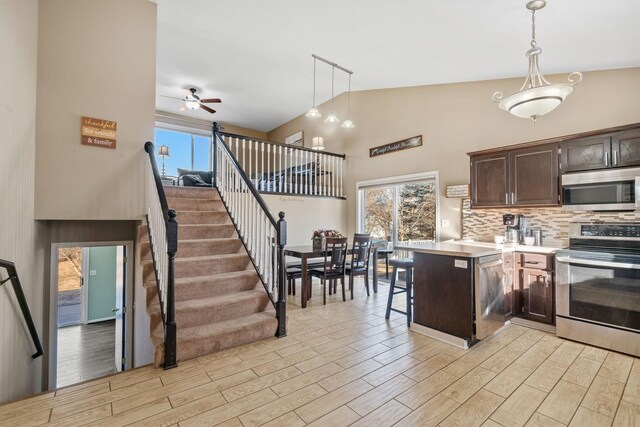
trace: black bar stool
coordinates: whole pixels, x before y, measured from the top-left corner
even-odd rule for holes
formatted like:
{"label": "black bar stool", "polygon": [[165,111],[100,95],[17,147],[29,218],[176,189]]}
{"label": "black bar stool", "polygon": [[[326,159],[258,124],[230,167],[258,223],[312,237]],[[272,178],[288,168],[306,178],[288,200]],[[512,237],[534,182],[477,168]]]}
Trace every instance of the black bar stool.
{"label": "black bar stool", "polygon": [[[412,294],[413,268],[413,258],[403,258],[401,259],[392,259],[389,261],[392,268],[392,275],[390,283],[388,300],[385,319],[389,319],[391,310],[402,314],[406,314],[407,318],[407,325],[409,328],[412,318],[412,308],[413,298]],[[392,308],[393,296],[402,293],[406,293],[406,311],[407,312]],[[405,282],[405,286],[396,285],[397,274],[399,269],[404,269],[406,275]]]}

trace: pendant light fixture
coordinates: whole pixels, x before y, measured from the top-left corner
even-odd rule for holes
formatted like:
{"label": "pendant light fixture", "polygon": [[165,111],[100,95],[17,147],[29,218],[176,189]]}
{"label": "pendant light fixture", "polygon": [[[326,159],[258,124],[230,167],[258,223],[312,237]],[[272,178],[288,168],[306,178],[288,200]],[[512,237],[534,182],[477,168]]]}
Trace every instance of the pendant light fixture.
{"label": "pendant light fixture", "polygon": [[[335,72],[335,67],[336,66],[332,65],[332,80],[331,101],[331,107],[333,110],[334,104],[334,94]],[[334,124],[339,123],[339,119],[333,112],[329,114],[325,120],[325,123]]]}
{"label": "pendant light fixture", "polygon": [[321,115],[319,111],[316,107],[316,99],[315,101],[316,95],[316,59],[314,56],[314,63],[313,84],[313,103],[312,107],[305,115],[306,117],[315,119],[321,117]]}
{"label": "pendant light fixture", "polygon": [[[350,97],[351,89],[350,91],[351,81],[351,74],[349,74],[348,81],[348,102],[347,117],[351,116],[350,115]],[[351,129],[355,127],[355,124],[350,119],[346,119],[341,125],[341,127],[347,129]]]}
{"label": "pendant light fixture", "polygon": [[525,5],[532,13],[532,33],[531,48],[525,53],[529,60],[529,67],[528,74],[523,85],[520,90],[507,98],[503,98],[503,92],[495,92],[492,97],[494,102],[499,103],[500,108],[518,117],[529,118],[535,122],[538,118],[552,111],[558,106],[574,91],[574,87],[581,82],[583,77],[580,72],[574,72],[568,75],[569,83],[551,84],[544,78],[539,69],[539,56],[543,50],[536,43],[535,12],[545,7],[547,1],[541,0],[532,0]]}
{"label": "pendant light fixture", "polygon": [[312,138],[312,144],[311,149],[313,150],[320,151],[325,150],[323,137],[322,137],[317,136]]}

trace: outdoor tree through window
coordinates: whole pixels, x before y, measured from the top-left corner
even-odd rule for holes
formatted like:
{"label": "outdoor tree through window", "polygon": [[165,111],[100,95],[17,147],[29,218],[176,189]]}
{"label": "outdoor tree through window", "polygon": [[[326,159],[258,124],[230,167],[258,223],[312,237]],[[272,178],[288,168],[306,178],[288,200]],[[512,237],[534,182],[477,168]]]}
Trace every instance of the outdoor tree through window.
{"label": "outdoor tree through window", "polygon": [[360,194],[362,204],[361,223],[365,232],[371,234],[374,240],[387,240],[395,244],[409,242],[434,240],[436,231],[436,185],[435,178],[416,182],[378,186],[361,189]]}

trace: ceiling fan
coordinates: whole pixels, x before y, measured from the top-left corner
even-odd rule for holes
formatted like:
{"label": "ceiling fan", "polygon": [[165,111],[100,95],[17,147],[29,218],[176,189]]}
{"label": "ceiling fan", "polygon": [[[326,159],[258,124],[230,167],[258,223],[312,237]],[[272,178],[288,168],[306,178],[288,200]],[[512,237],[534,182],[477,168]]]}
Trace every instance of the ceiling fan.
{"label": "ceiling fan", "polygon": [[221,103],[221,100],[218,98],[213,98],[201,99],[197,94],[196,96],[197,89],[192,87],[188,89],[184,89],[184,98],[180,98],[162,95],[161,96],[168,98],[182,100],[185,104],[178,111],[184,111],[187,109],[192,110],[196,110],[200,108],[212,114],[216,112],[216,111],[204,104],[207,103]]}

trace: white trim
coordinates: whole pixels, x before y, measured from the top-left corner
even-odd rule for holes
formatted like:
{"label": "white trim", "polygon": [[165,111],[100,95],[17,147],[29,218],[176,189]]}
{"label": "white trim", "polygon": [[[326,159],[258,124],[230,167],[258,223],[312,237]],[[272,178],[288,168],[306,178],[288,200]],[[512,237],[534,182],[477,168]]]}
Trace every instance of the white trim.
{"label": "white trim", "polygon": [[101,322],[111,320],[115,320],[115,316],[110,316],[112,317],[108,317],[96,319],[91,320],[86,323],[89,324]]}
{"label": "white trim", "polygon": [[427,336],[462,349],[466,350],[469,348],[467,340],[462,338],[457,337],[434,329],[412,322],[410,326],[410,330]]}
{"label": "white trim", "polygon": [[[381,178],[356,182],[356,228],[357,232],[363,232],[364,198],[360,191],[367,188],[392,185],[400,185],[406,183],[422,181],[433,179],[435,183],[436,216],[435,221],[435,240],[439,241],[441,229],[440,210],[440,194],[439,171],[428,171],[419,173]],[[397,234],[394,229],[394,239]]]}
{"label": "white trim", "polygon": [[[102,241],[98,242],[83,242],[51,243],[49,290],[50,288],[49,321],[49,344],[45,351],[48,351],[48,390],[54,390],[57,377],[57,332],[58,328],[57,324],[58,310],[57,312],[58,289],[58,249],[72,247],[101,247],[126,246],[128,255],[134,253],[133,249],[134,245],[133,241]],[[125,291],[124,296],[126,303],[126,312],[131,314],[127,317],[125,331],[125,346],[126,364],[125,369],[130,369],[133,358],[133,330],[134,318],[133,314],[134,288],[135,284],[134,281],[133,268],[130,261],[125,264],[126,274]]]}
{"label": "white trim", "polygon": [[156,111],[155,117],[156,127],[166,127],[167,129],[176,130],[188,133],[196,133],[211,136],[212,134],[212,130],[213,122],[195,118],[188,117],[164,111]]}

